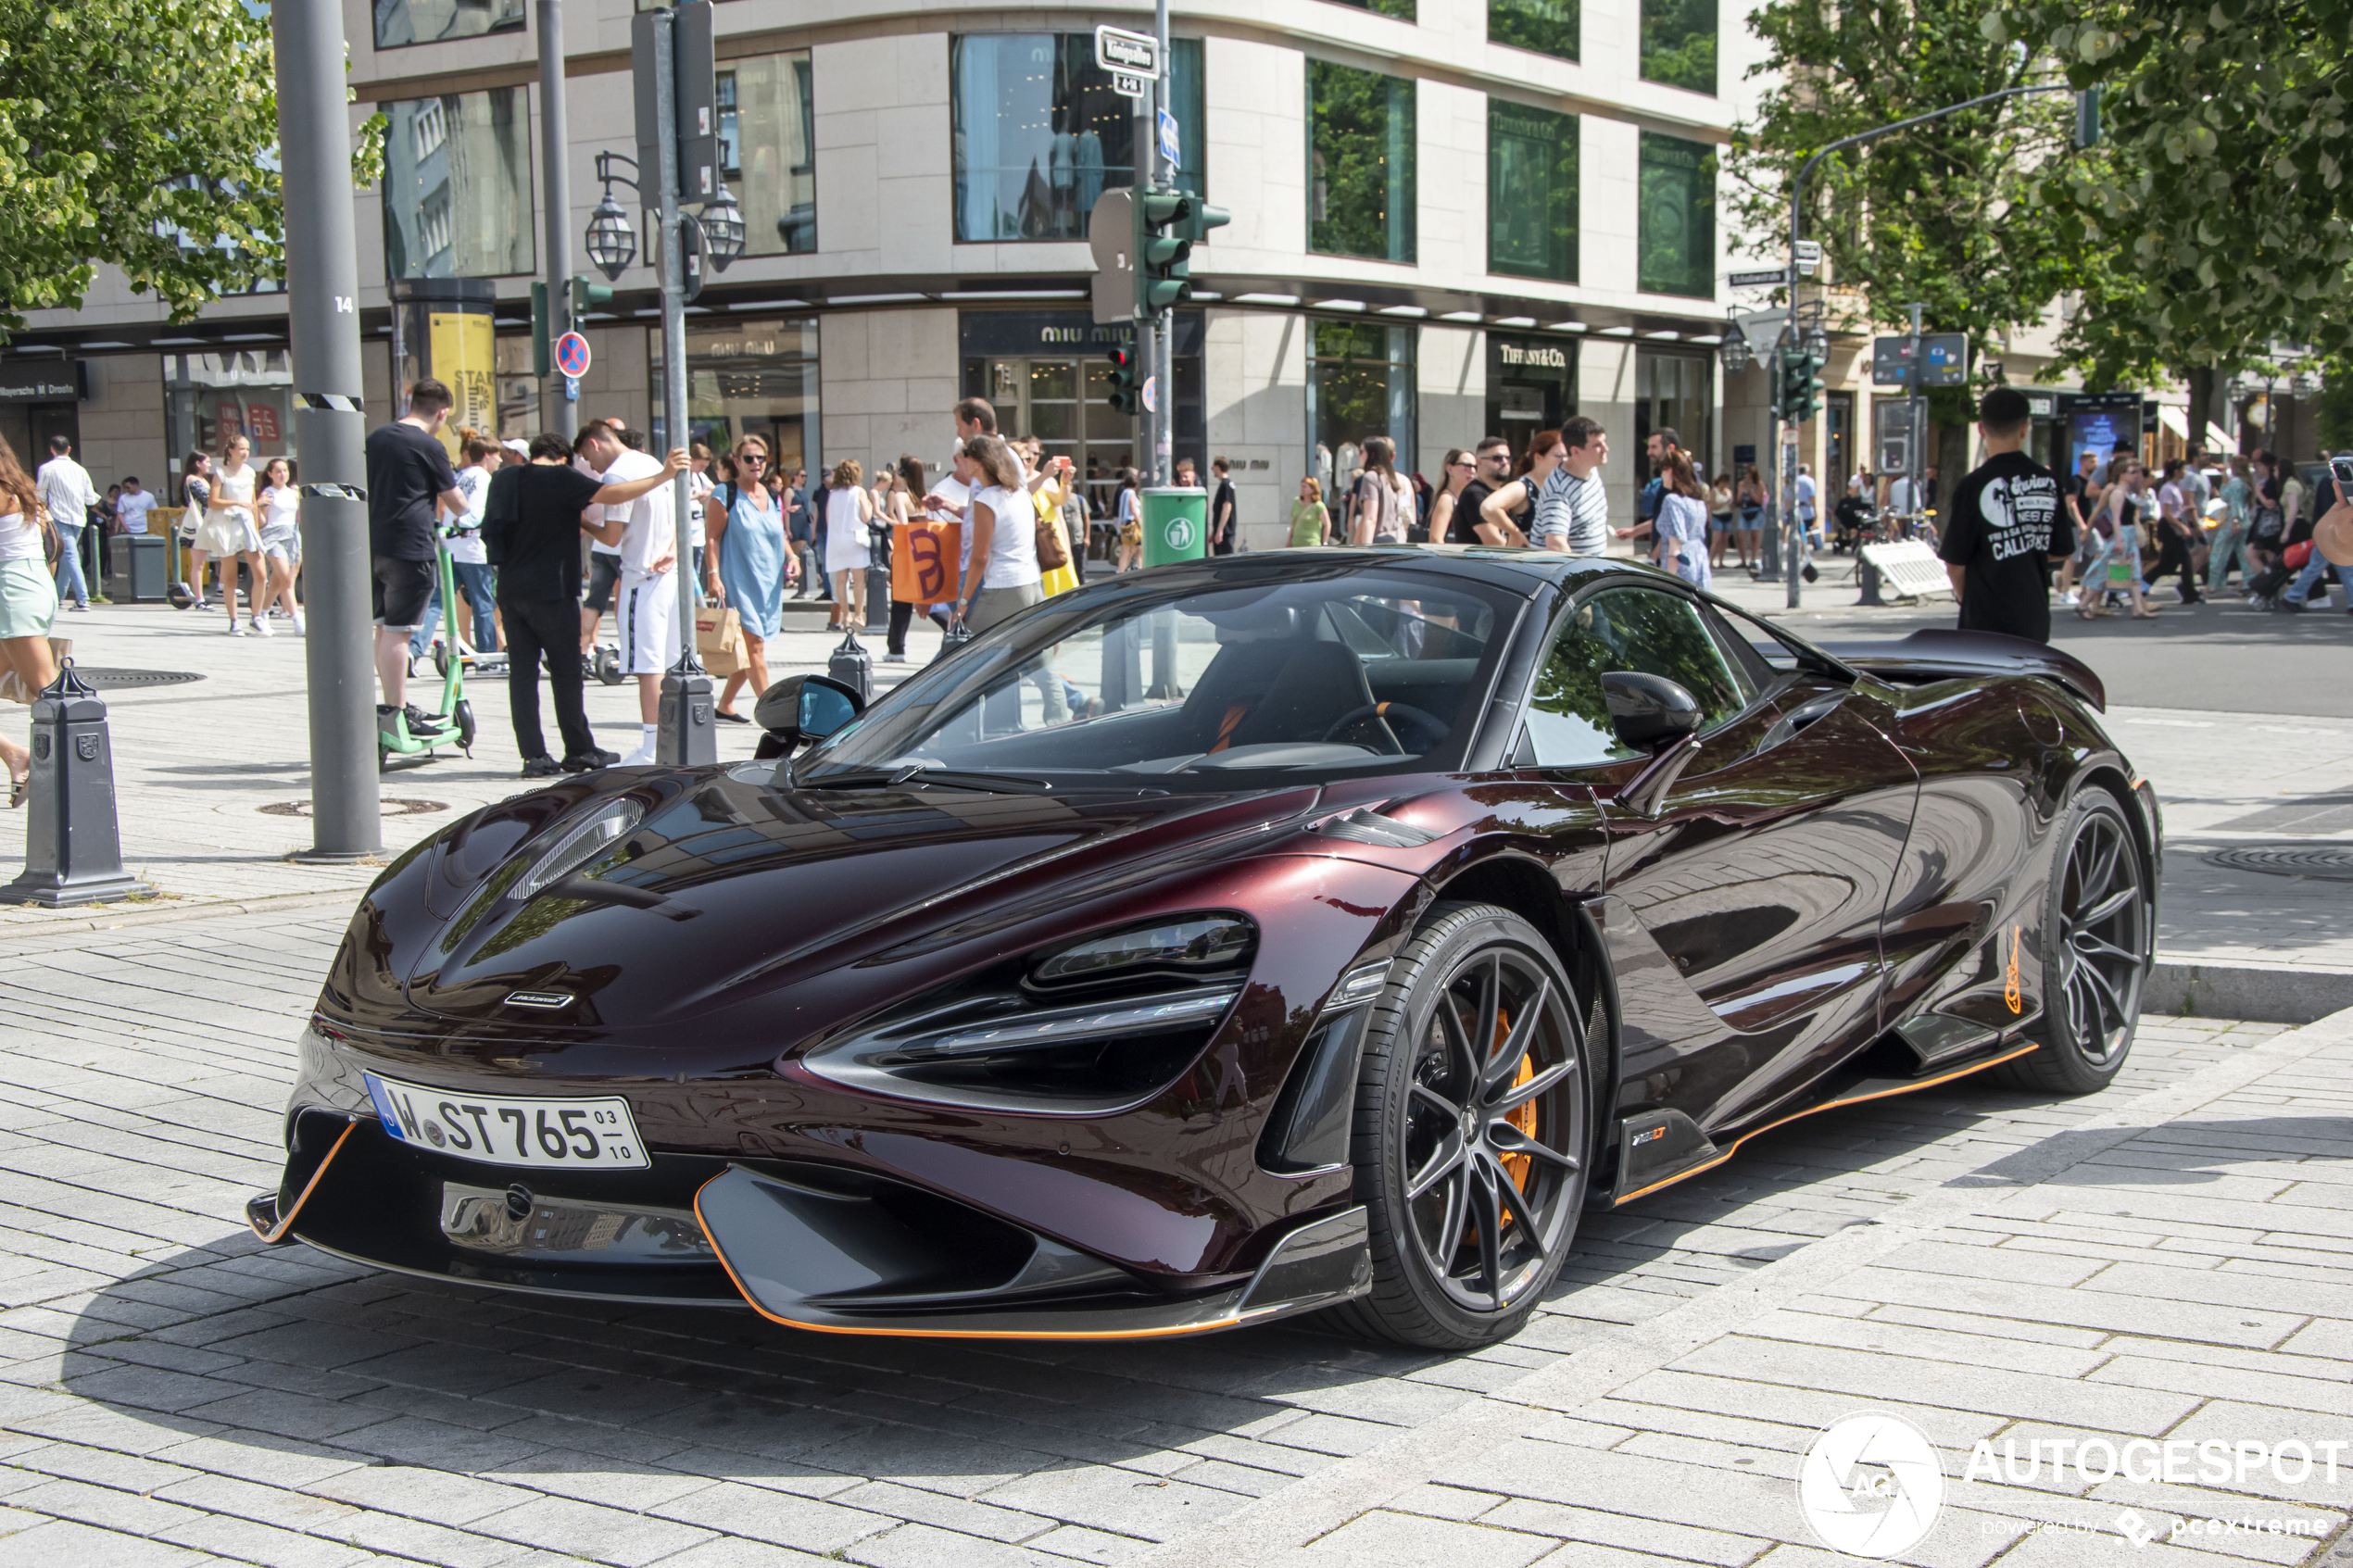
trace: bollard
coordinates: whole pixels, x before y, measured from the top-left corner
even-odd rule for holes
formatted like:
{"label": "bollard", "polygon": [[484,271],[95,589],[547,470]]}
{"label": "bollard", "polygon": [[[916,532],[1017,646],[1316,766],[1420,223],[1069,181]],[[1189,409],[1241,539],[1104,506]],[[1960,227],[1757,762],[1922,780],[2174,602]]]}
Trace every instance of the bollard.
{"label": "bollard", "polygon": [[1856,576],[1860,591],[1857,606],[1886,607],[1887,603],[1881,593],[1881,574],[1865,553],[1869,546],[1858,545]]}
{"label": "bollard", "polygon": [[0,891],[0,902],[63,908],[125,897],[153,890],[122,869],[106,706],[78,675],[69,659],[32,705],[31,771],[24,871]]}

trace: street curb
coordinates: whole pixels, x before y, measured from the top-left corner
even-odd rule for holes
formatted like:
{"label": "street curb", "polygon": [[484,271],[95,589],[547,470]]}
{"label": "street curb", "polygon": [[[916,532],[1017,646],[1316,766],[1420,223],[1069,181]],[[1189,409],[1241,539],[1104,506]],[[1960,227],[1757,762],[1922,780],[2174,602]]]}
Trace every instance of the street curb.
{"label": "street curb", "polygon": [[1527,1376],[1258,1499],[1197,1531],[1126,1560],[1124,1568],[1250,1568],[1314,1561],[1295,1555],[1308,1545],[1444,1470],[1540,1430],[1608,1393],[1817,1290],[1818,1286],[1976,1214],[1996,1210],[2081,1162],[2181,1118],[2353,1035],[2353,1011],[2279,1035],[2050,1135],[1889,1209],[1886,1219],[1857,1223],[1647,1321],[1617,1327]]}
{"label": "street curb", "polygon": [[2353,970],[2312,965],[2281,966],[2169,960],[2160,956],[2152,966],[2141,997],[2144,1011],[2238,1021],[2308,1024],[2353,1006]]}
{"label": "street curb", "polygon": [[77,913],[57,919],[0,924],[0,952],[28,947],[52,937],[80,937],[91,933],[239,915],[262,914],[333,906],[355,907],[366,890],[355,886],[183,907],[146,908],[99,907],[97,913]]}

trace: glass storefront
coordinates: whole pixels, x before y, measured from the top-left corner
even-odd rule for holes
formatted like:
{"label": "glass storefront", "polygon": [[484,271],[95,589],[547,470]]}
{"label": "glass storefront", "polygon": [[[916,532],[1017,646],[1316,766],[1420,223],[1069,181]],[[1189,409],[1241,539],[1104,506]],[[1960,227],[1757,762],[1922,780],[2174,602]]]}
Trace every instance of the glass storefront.
{"label": "glass storefront", "polygon": [[[1104,190],[1133,185],[1136,117],[1131,100],[1113,91],[1110,76],[1096,63],[1092,33],[962,35],[950,40],[951,149],[955,240],[966,243],[1086,238],[1091,207]],[[1172,110],[1179,124],[1178,187],[1204,194],[1204,144],[1201,40],[1176,39],[1170,52]]]}
{"label": "glass storefront", "polygon": [[189,452],[201,449],[217,457],[232,435],[243,434],[249,440],[256,466],[274,457],[296,458],[291,403],[293,385],[288,352],[283,348],[229,354],[176,353],[162,357],[168,453],[170,473],[181,473]]}
{"label": "glass storefront", "polygon": [[1574,283],[1578,279],[1579,122],[1577,117],[1490,98],[1488,143],[1489,269],[1491,272]]}
{"label": "glass storefront", "polygon": [[1716,280],[1714,208],[1717,163],[1712,149],[1706,144],[1644,130],[1640,135],[1638,217],[1638,288],[1645,292],[1713,298]]}
{"label": "glass storefront", "polygon": [[724,179],[743,207],[748,256],[809,253],[817,249],[814,194],[813,121],[809,50],[728,61],[716,74],[719,155]]}
{"label": "glass storefront", "polygon": [[1576,389],[1577,345],[1573,343],[1504,337],[1491,332],[1487,338],[1487,414],[1480,436],[1500,435],[1510,441],[1516,458],[1526,450],[1535,431],[1558,428],[1577,412]]}
{"label": "glass storefront", "polygon": [[[1083,476],[1099,515],[1108,516],[1115,499],[1119,471],[1139,460],[1136,420],[1111,409],[1108,349],[1133,345],[1133,329],[1123,323],[1094,324],[1083,311],[965,311],[960,319],[963,394],[987,397],[997,410],[999,431],[1010,436],[1037,435],[1048,457],[1069,456]],[[1193,458],[1199,471],[1206,475],[1201,358],[1204,320],[1198,311],[1177,312],[1172,355],[1176,387],[1172,436],[1175,458]],[[918,453],[929,467],[940,463],[938,453]]]}
{"label": "glass storefront", "polygon": [[1312,321],[1306,385],[1311,469],[1324,488],[1327,502],[1346,489],[1363,467],[1363,445],[1371,436],[1386,436],[1396,444],[1400,471],[1412,472],[1418,460],[1415,429],[1416,406],[1416,356],[1417,331],[1413,328],[1333,320]]}
{"label": "glass storefront", "polygon": [[535,266],[533,187],[526,89],[518,85],[387,104],[383,210],[387,278],[491,277],[529,273]]}
{"label": "glass storefront", "polygon": [[1652,432],[1668,428],[1678,432],[1682,448],[1692,453],[1704,471],[1712,449],[1715,358],[1705,352],[1639,348],[1636,357],[1636,395],[1634,404],[1637,470],[1643,480],[1648,478],[1647,440]]}
{"label": "glass storefront", "polygon": [[[818,326],[813,319],[786,319],[686,326],[690,437],[724,450],[747,433],[767,438],[778,472],[812,465],[820,451]],[[663,372],[661,332],[648,329],[648,348],[652,387],[651,445],[658,452],[671,442],[660,407]]]}
{"label": "glass storefront", "polygon": [[1416,260],[1416,84],[1413,81],[1311,58],[1306,62],[1310,208],[1308,247],[1311,251],[1407,263]]}

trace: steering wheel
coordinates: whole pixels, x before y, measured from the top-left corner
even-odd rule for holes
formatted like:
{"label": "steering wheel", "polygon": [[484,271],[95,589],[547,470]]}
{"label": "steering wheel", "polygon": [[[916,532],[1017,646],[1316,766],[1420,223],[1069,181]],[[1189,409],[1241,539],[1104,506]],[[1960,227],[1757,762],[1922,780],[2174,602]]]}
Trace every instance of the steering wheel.
{"label": "steering wheel", "polygon": [[1426,750],[1442,741],[1451,727],[1430,713],[1407,704],[1378,702],[1360,706],[1345,714],[1327,729],[1322,738],[1325,743],[1332,742],[1350,726],[1368,718],[1379,721],[1378,728],[1390,738],[1394,754],[1403,754],[1406,749],[1390,722],[1400,720],[1426,728],[1429,738],[1417,749]]}

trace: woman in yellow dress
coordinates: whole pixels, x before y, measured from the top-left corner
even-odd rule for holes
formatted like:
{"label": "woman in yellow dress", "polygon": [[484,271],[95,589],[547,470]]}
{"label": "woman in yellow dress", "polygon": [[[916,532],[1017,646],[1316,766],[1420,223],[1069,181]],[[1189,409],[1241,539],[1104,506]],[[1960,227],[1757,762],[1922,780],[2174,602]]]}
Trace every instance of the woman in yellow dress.
{"label": "woman in yellow dress", "polygon": [[[1040,438],[1032,434],[1023,442],[1023,456],[1032,476],[1038,518],[1068,535],[1063,510],[1077,485],[1073,461],[1065,456],[1045,460]],[[1041,573],[1041,592],[1049,597],[1078,586],[1076,549],[1072,549],[1063,566]],[[1083,540],[1076,548],[1084,549]]]}

